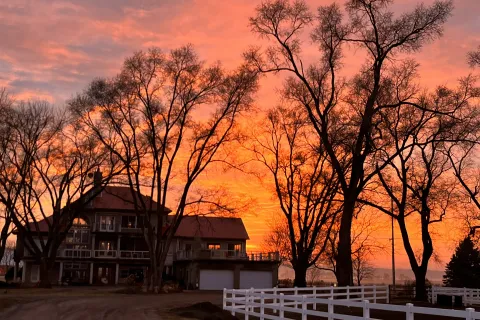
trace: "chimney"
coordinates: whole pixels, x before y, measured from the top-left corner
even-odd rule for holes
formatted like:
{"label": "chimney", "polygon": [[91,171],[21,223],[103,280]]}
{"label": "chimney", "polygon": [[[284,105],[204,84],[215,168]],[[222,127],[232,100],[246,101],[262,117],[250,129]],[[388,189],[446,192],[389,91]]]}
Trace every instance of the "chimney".
{"label": "chimney", "polygon": [[93,182],[94,180],[94,187],[100,187],[102,182],[102,173],[97,167],[97,169],[94,173]]}

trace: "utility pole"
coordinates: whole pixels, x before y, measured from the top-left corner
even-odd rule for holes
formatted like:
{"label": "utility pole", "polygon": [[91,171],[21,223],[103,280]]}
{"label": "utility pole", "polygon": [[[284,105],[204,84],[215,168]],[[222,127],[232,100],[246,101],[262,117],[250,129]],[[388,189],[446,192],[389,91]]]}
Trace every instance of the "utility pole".
{"label": "utility pole", "polygon": [[391,211],[392,215],[391,220],[391,230],[392,250],[392,278],[393,290],[395,290],[396,283],[395,272],[395,253],[394,234],[394,219],[393,214],[394,216],[393,198],[391,201]]}

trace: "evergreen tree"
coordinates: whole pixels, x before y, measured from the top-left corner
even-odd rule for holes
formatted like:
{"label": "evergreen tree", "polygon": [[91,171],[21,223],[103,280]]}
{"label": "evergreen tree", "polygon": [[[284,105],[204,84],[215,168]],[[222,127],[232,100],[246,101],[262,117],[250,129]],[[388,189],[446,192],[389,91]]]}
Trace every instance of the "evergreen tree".
{"label": "evergreen tree", "polygon": [[449,263],[447,264],[445,274],[443,278],[444,285],[451,287],[457,287],[480,288],[480,252],[475,246],[471,238],[467,236],[457,247]]}

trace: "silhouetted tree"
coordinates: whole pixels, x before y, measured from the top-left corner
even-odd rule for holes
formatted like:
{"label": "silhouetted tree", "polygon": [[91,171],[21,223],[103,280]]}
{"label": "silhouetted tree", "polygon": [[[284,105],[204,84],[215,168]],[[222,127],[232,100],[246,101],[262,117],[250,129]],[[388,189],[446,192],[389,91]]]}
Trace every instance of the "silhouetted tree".
{"label": "silhouetted tree", "polygon": [[9,240],[6,245],[5,248],[4,254],[2,259],[0,259],[0,265],[5,265],[10,267],[13,266],[14,262],[15,249],[16,245],[15,246],[15,241],[11,240]]}
{"label": "silhouetted tree", "polygon": [[455,287],[480,288],[480,253],[469,236],[462,241],[458,245],[449,263],[447,264],[443,278],[444,285],[450,287]]}
{"label": "silhouetted tree", "polygon": [[[361,207],[359,207],[354,219],[352,227],[352,252],[353,274],[355,281],[359,286],[363,280],[373,277],[374,269],[371,260],[376,254],[383,250],[383,246],[376,240],[374,235],[380,231],[381,227],[378,222],[375,214],[365,212],[360,214]],[[322,257],[317,263],[316,268],[322,270],[331,271],[336,277],[338,250],[338,244],[339,224],[337,223],[330,233],[327,246]]]}
{"label": "silhouetted tree", "polygon": [[[429,262],[434,252],[434,247],[430,229],[432,224],[442,222],[457,196],[456,181],[451,178],[452,166],[446,154],[447,145],[459,145],[474,138],[477,131],[472,131],[471,121],[475,122],[476,112],[472,112],[476,96],[473,79],[467,78],[462,80],[459,87],[453,90],[443,87],[439,88],[432,94],[418,94],[418,86],[410,81],[414,78],[416,66],[409,63],[400,72],[400,77],[392,78],[391,82],[393,87],[390,91],[415,97],[418,101],[417,106],[405,105],[398,109],[386,109],[381,112],[383,119],[383,151],[377,152],[374,166],[381,167],[377,172],[378,185],[370,191],[363,194],[359,201],[370,205],[395,218],[399,225],[405,250],[415,277],[416,291],[416,300],[426,300],[426,276]],[[412,233],[417,232],[419,227],[421,234],[421,252],[415,252],[410,239]],[[409,226],[406,220],[415,216],[419,222]],[[394,211],[390,205],[390,201],[394,202]],[[401,89],[397,89],[397,83],[401,85]]]}
{"label": "silhouetted tree", "polygon": [[479,48],[475,51],[473,51],[468,54],[468,58],[469,64],[473,67],[480,67],[480,45]]}
{"label": "silhouetted tree", "polygon": [[265,132],[257,132],[253,150],[257,159],[267,168],[274,183],[275,195],[279,203],[282,214],[281,227],[284,233],[280,235],[277,230],[273,230],[274,234],[270,235],[274,241],[289,239],[287,243],[282,246],[288,248],[288,259],[295,272],[294,286],[305,287],[307,270],[314,265],[324,252],[330,232],[341,210],[341,204],[338,193],[339,184],[336,174],[329,164],[328,157],[322,144],[315,143],[316,139],[311,138],[316,135],[303,109],[292,107],[281,107],[270,111],[264,122]]}
{"label": "silhouetted tree", "polygon": [[[218,63],[208,66],[200,60],[191,46],[185,46],[165,54],[155,47],[146,52],[138,52],[126,60],[120,74],[112,79],[101,79],[93,81],[83,94],[70,101],[71,108],[96,138],[124,164],[126,182],[132,193],[137,214],[144,217],[144,236],[150,252],[149,290],[158,292],[162,282],[161,277],[168,251],[177,228],[184,216],[193,205],[198,212],[198,205],[205,204],[208,211],[230,211],[232,208],[211,198],[208,194],[195,187],[194,183],[211,164],[226,159],[221,146],[236,139],[234,128],[238,117],[250,108],[257,85],[257,75],[242,67],[227,74]],[[152,211],[152,203],[142,202],[141,192],[143,188],[157,203],[157,209]],[[168,207],[172,210],[167,223],[164,209]]]}
{"label": "silhouetted tree", "polygon": [[[13,138],[12,129],[7,122],[2,120],[0,123],[0,227],[0,261],[1,261],[6,249],[7,241],[12,231],[12,214],[18,198],[19,188],[16,188],[16,185],[22,182],[14,178],[17,176],[16,171],[10,160],[10,145]],[[0,89],[0,119],[7,119],[11,116],[12,110],[12,101],[8,95],[6,89]]]}
{"label": "silhouetted tree", "polygon": [[[404,13],[397,17],[389,10],[390,0],[346,0],[347,23],[343,21],[343,13],[336,4],[320,7],[316,15],[312,14],[304,1],[275,0],[262,3],[257,9],[256,15],[249,19],[253,32],[272,40],[274,45],[263,51],[255,47],[244,55],[250,64],[260,72],[285,72],[289,74],[282,94],[286,99],[295,101],[304,107],[338,177],[343,197],[343,208],[339,233],[337,265],[337,273],[340,286],[353,284],[351,227],[358,196],[376,173],[367,171],[365,165],[369,158],[377,150],[381,135],[377,130],[380,110],[393,107],[390,100],[387,107],[383,99],[382,89],[388,80],[383,77],[390,65],[394,65],[396,59],[390,59],[400,52],[417,52],[426,43],[441,35],[443,26],[452,11],[452,1],[435,1],[431,6],[419,5],[411,12]],[[365,50],[366,60],[360,72],[348,83],[339,74],[344,44],[351,44]],[[320,52],[315,63],[308,65],[302,58],[300,31],[316,23],[310,36]],[[398,98],[395,105],[416,103],[406,96],[406,100]]]}
{"label": "silhouetted tree", "polygon": [[[63,241],[75,218],[79,216],[86,204],[97,195],[112,177],[117,169],[116,161],[110,157],[110,153],[97,144],[89,137],[76,130],[69,121],[66,110],[57,111],[45,102],[32,101],[15,104],[11,109],[6,124],[10,128],[11,138],[7,146],[7,162],[11,168],[0,176],[0,182],[4,190],[9,186],[13,189],[8,195],[17,202],[11,208],[11,219],[17,231],[17,237],[22,238],[26,249],[40,266],[40,287],[51,287],[49,275],[56,259],[58,248]],[[91,175],[98,169],[103,169],[104,177],[95,182]],[[39,227],[40,222],[46,226],[46,231]],[[4,202],[8,202],[8,197],[2,195]],[[96,182],[98,188],[93,188]]]}

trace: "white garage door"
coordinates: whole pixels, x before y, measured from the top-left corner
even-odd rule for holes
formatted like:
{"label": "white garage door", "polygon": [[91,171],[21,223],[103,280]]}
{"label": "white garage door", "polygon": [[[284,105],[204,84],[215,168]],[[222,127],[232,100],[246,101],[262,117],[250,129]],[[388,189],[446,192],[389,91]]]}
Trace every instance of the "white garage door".
{"label": "white garage door", "polygon": [[259,288],[272,288],[272,271],[240,271],[240,289]]}
{"label": "white garage door", "polygon": [[222,290],[225,288],[229,289],[233,289],[234,285],[234,275],[233,271],[229,270],[200,270],[200,274],[199,289],[202,290]]}

